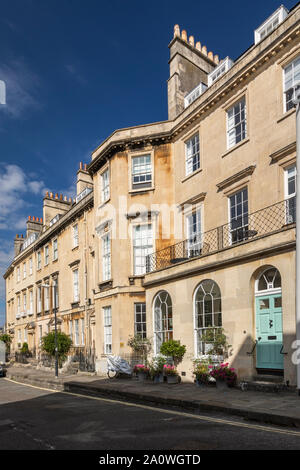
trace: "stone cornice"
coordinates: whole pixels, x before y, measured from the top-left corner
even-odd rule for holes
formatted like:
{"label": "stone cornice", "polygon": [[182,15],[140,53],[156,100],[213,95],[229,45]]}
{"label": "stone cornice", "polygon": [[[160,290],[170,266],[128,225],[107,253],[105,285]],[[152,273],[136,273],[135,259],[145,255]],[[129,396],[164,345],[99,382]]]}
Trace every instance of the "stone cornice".
{"label": "stone cornice", "polygon": [[218,189],[218,192],[223,190],[225,188],[239,181],[243,178],[247,176],[252,175],[256,167],[256,165],[252,165],[248,167],[235,174],[224,180],[216,185]]}
{"label": "stone cornice", "polygon": [[[256,45],[251,46],[234,64],[232,68],[222,76],[173,121],[165,121],[145,126],[138,126],[135,128],[117,130],[107,139],[93,152],[94,158],[88,166],[88,170],[92,175],[103,165],[103,161],[112,157],[114,153],[127,150],[127,145],[144,145],[150,143],[158,144],[172,142],[178,135],[184,131],[196,121],[203,118],[223,101],[233,91],[238,90],[240,86],[244,86],[258,74],[265,64],[274,59],[287,46],[300,35],[299,19],[300,7],[294,9],[278,28],[262,41]],[[158,127],[163,128],[162,132],[158,132]],[[138,137],[134,134],[140,134]],[[152,126],[153,132],[150,131]]]}
{"label": "stone cornice", "polygon": [[207,194],[206,192],[203,192],[199,194],[190,198],[187,200],[179,204],[178,205],[177,207],[181,210],[183,210],[185,205],[194,205],[200,202],[202,202],[204,201]]}
{"label": "stone cornice", "polygon": [[271,163],[275,163],[294,152],[296,152],[296,141],[276,151],[269,155],[270,159],[271,159]]}

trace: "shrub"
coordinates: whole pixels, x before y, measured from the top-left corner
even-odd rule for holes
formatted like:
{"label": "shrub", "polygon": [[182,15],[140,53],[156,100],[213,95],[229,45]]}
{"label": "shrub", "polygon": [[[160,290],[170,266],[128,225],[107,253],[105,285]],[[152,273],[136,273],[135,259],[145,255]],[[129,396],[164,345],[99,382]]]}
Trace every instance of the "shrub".
{"label": "shrub", "polygon": [[[57,339],[58,357],[60,366],[61,366],[67,355],[72,345],[72,341],[70,337],[64,333],[60,332],[57,332]],[[42,338],[42,350],[49,354],[50,356],[55,357],[55,332],[50,332]]]}
{"label": "shrub", "polygon": [[164,365],[166,364],[166,361],[164,357],[162,356],[157,356],[153,358],[149,365],[150,369],[150,375],[153,377],[163,372]]}
{"label": "shrub", "polygon": [[29,356],[29,350],[28,343],[26,342],[24,342],[20,351],[23,354],[27,356]]}
{"label": "shrub", "polygon": [[186,346],[180,344],[180,341],[174,340],[172,339],[163,343],[161,346],[160,350],[161,354],[165,355],[166,356],[172,357],[174,364],[178,365],[181,362],[186,351]]}

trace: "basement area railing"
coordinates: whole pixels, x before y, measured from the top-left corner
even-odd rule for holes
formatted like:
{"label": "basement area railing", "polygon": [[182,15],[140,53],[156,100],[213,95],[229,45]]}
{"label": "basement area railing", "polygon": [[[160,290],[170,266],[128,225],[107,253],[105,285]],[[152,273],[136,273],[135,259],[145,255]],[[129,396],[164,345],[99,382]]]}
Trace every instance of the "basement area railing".
{"label": "basement area railing", "polygon": [[147,273],[168,267],[180,262],[203,256],[217,252],[227,248],[233,247],[243,242],[250,241],[283,229],[296,222],[296,198],[293,197],[250,214],[245,214],[236,218],[229,223],[200,234],[194,235],[190,238],[146,256],[146,271]]}

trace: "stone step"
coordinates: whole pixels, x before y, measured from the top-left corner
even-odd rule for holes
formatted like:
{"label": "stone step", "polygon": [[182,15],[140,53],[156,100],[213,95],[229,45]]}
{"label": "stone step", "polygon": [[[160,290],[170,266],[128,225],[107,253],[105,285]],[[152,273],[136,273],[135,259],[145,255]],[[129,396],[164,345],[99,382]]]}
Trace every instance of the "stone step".
{"label": "stone step", "polygon": [[282,381],[278,383],[267,381],[260,380],[256,381],[257,380],[251,380],[247,381],[245,380],[241,380],[239,384],[239,388],[244,391],[257,391],[277,393],[280,392],[287,392],[296,393],[297,391],[296,387],[289,386]]}
{"label": "stone step", "polygon": [[264,374],[260,374],[253,377],[252,381],[259,382],[266,382],[271,383],[284,384],[284,378],[281,376]]}

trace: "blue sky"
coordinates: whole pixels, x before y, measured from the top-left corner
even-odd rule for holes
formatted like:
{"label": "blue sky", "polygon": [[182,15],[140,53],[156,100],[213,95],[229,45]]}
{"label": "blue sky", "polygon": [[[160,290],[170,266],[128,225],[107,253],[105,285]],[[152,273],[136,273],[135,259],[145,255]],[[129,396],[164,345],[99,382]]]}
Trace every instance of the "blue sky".
{"label": "blue sky", "polygon": [[[280,6],[280,0],[211,2],[182,0],[120,1],[84,0],[0,0],[0,80],[5,80],[7,91],[7,105],[0,105],[0,326],[4,322],[5,300],[3,274],[13,256],[13,239],[16,233],[25,233],[27,215],[42,217],[42,198],[46,189],[70,195],[74,192],[76,173],[80,161],[89,162],[91,153],[114,129],[167,119],[167,89],[169,49],[168,45],[173,36],[173,28],[176,23],[222,59],[228,55],[234,60],[253,43],[253,31],[274,11]],[[289,9],[295,5],[295,0],[285,0],[284,5]]]}

